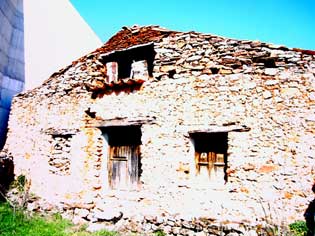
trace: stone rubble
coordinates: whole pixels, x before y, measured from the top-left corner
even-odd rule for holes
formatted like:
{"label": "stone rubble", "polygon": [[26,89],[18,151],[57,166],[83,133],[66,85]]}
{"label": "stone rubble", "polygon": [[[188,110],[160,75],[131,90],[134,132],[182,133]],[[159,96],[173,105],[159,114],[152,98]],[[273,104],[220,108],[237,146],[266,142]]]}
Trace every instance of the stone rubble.
{"label": "stone rubble", "polygon": [[[229,39],[217,36],[192,32],[185,33],[165,30],[154,26],[135,28],[126,28],[113,37],[103,47],[80,59],[53,75],[40,87],[20,94],[14,98],[10,117],[8,139],[5,147],[14,158],[16,175],[25,174],[32,182],[31,191],[59,209],[67,217],[77,222],[90,222],[91,228],[108,227],[123,230],[152,232],[161,229],[170,235],[257,235],[257,228],[265,227],[270,223],[284,225],[303,218],[303,213],[313,196],[311,190],[315,177],[314,165],[315,151],[315,60],[313,51],[288,48],[255,41]],[[107,157],[104,151],[105,140],[100,127],[104,125],[117,124],[124,125],[141,124],[141,172],[139,189],[125,191],[111,190],[108,184]],[[136,45],[146,44],[154,42],[155,57],[152,75],[148,81],[140,81],[140,87],[128,87],[129,80],[110,85],[106,83],[106,67],[101,60],[109,53]],[[226,184],[211,182],[198,176],[195,169],[193,145],[188,133],[196,130],[218,132],[228,132],[228,180]]]}
{"label": "stone rubble", "polygon": [[48,162],[50,167],[50,173],[58,175],[69,175],[70,173],[70,163],[71,161],[69,156],[71,149],[71,136],[66,136],[62,135],[64,136],[55,136],[52,142],[53,152],[52,150],[52,155]]}

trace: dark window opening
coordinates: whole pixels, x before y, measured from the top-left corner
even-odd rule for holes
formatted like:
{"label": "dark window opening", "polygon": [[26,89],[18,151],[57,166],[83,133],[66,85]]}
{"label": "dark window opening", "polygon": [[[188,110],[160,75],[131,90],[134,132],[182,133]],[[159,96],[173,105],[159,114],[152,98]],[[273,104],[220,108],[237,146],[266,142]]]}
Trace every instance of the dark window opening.
{"label": "dark window opening", "polygon": [[139,181],[141,173],[140,151],[141,139],[141,126],[115,126],[103,128],[103,134],[106,138],[108,142],[109,147],[108,154],[108,170],[109,184],[111,188],[116,189],[124,189],[137,188]]}
{"label": "dark window opening", "polygon": [[174,78],[175,73],[176,75],[176,70],[170,70],[168,73],[168,77],[170,78]]}
{"label": "dark window opening", "polygon": [[107,81],[105,82],[109,83],[113,81],[115,82],[118,81],[118,63],[116,62],[108,62],[106,63],[107,77]]}
{"label": "dark window opening", "polygon": [[218,68],[212,67],[214,68],[210,68],[212,74],[218,74],[220,69]]}
{"label": "dark window opening", "polygon": [[275,59],[271,58],[269,58],[264,61],[264,66],[267,68],[276,68],[277,67],[275,61]]}
{"label": "dark window opening", "polygon": [[211,181],[219,181],[221,180],[216,178],[222,178],[226,183],[227,179],[227,172],[226,174],[227,166],[227,160],[228,138],[228,133],[224,132],[213,133],[199,132],[195,133],[191,133],[190,136],[193,140],[195,151],[195,159],[196,171],[197,175],[206,173],[209,177]]}
{"label": "dark window opening", "polygon": [[254,63],[263,63],[264,65],[264,67],[269,68],[274,68],[278,67],[276,65],[275,59],[270,57],[254,57],[253,60]]}
{"label": "dark window opening", "polygon": [[154,50],[154,44],[145,45],[137,46],[124,50],[114,52],[105,56],[103,56],[102,61],[104,65],[108,63],[116,63],[117,68],[111,64],[105,67],[114,67],[114,70],[108,73],[118,73],[117,78],[120,79],[130,78],[132,74],[132,63],[137,62],[143,61],[143,65],[147,66],[145,73],[147,73],[149,77],[153,77],[153,65],[154,59],[156,54]]}

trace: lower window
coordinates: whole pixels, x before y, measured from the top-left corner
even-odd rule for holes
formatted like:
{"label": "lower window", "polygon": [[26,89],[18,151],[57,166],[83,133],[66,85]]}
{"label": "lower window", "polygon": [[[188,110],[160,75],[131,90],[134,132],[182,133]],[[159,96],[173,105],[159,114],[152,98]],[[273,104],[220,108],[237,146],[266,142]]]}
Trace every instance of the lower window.
{"label": "lower window", "polygon": [[206,176],[212,182],[227,182],[227,176],[226,172],[227,166],[227,159],[228,137],[228,133],[224,132],[213,133],[201,132],[190,133],[194,145],[195,153],[195,158],[196,174],[199,175]]}

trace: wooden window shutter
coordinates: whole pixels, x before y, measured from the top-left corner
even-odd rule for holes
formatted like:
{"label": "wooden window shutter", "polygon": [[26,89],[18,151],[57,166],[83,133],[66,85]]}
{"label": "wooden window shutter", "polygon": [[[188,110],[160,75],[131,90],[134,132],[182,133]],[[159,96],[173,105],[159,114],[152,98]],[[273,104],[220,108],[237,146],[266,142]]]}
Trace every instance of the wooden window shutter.
{"label": "wooden window shutter", "polygon": [[107,81],[106,81],[107,83],[116,82],[118,81],[118,63],[116,62],[108,62],[107,64],[106,62],[107,76]]}
{"label": "wooden window shutter", "polygon": [[132,63],[131,67],[131,71],[130,78],[133,79],[138,79],[147,80],[149,77],[148,69],[148,65],[146,60],[141,60],[143,61],[137,61]]}

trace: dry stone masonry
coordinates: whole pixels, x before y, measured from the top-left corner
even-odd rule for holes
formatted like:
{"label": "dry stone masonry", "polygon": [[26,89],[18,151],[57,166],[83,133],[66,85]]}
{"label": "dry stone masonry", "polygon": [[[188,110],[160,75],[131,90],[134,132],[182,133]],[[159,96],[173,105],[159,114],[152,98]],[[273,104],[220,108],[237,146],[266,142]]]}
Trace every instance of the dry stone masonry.
{"label": "dry stone masonry", "polygon": [[286,225],[300,219],[313,196],[311,190],[315,176],[314,166],[315,150],[315,68],[314,51],[295,49],[254,41],[229,39],[213,35],[190,32],[186,33],[171,31],[155,26],[126,28],[115,35],[102,47],[80,59],[53,75],[38,88],[20,94],[14,98],[9,124],[8,140],[5,147],[14,159],[16,175],[26,175],[31,181],[31,191],[76,222],[89,222],[91,228],[105,227],[151,232],[161,229],[171,235],[229,235],[257,235],[259,230],[270,224]]}
{"label": "dry stone masonry", "polygon": [[71,135],[55,135],[54,137],[53,135],[52,146],[53,150],[48,162],[50,166],[50,173],[58,175],[69,175],[70,173],[70,164],[71,160],[70,156],[71,140]]}

